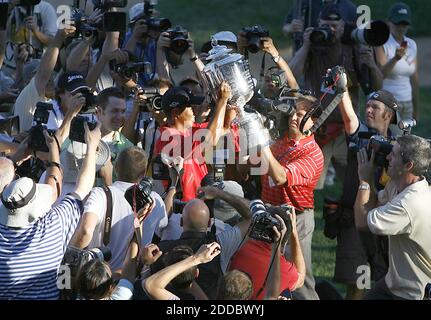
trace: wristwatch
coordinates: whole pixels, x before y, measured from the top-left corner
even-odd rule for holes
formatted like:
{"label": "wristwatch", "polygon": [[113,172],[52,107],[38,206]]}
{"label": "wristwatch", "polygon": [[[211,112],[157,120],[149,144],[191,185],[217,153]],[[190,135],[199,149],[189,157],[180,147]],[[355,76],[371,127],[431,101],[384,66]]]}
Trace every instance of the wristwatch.
{"label": "wristwatch", "polygon": [[278,56],[273,56],[272,58],[275,63],[278,63],[280,59],[280,55],[276,55]]}
{"label": "wristwatch", "polygon": [[359,185],[359,190],[370,190],[370,185],[366,183],[363,183]]}

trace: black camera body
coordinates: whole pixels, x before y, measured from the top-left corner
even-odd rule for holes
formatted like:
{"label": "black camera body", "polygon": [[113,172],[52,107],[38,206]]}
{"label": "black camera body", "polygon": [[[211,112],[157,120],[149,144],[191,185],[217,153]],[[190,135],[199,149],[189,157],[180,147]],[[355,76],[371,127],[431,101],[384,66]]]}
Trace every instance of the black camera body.
{"label": "black camera body", "polygon": [[108,247],[99,247],[88,250],[82,249],[72,246],[68,246],[62,261],[62,265],[65,265],[69,267],[71,272],[72,277],[76,276],[83,265],[90,261],[95,259],[103,261],[110,261],[112,254]]}
{"label": "black camera body", "polygon": [[147,62],[137,62],[131,61],[126,63],[118,64],[114,61],[116,60],[111,60],[110,63],[110,69],[117,73],[122,77],[126,79],[132,79],[133,77],[136,73],[140,73],[151,74],[152,70],[151,63]]}
{"label": "black camera body", "polygon": [[181,26],[177,26],[174,28],[172,28],[165,31],[169,34],[169,38],[171,39],[170,50],[179,55],[181,55],[185,53],[189,47],[188,38],[188,31],[184,28]]}
{"label": "black camera body", "polygon": [[259,25],[255,25],[255,26],[244,28],[242,30],[245,34],[245,36],[247,40],[247,50],[252,53],[256,53],[260,50],[261,40],[262,37],[269,37],[269,31],[263,27]]}
{"label": "black camera body", "polygon": [[93,0],[94,9],[99,9],[103,11],[101,12],[107,11],[112,8],[116,7],[117,8],[125,8],[127,5],[127,0]]}
{"label": "black camera body", "polygon": [[370,138],[367,149],[368,157],[370,158],[373,149],[375,153],[374,164],[379,167],[387,168],[389,164],[387,157],[391,152],[393,147],[390,140],[380,135],[375,135]]}
{"label": "black camera body", "polygon": [[74,23],[74,25],[76,29],[75,33],[73,34],[73,38],[83,39],[87,39],[93,37],[91,36],[97,37],[98,33],[98,28],[95,26],[90,24],[88,20],[82,11],[76,8],[72,9],[71,19]]}
{"label": "black camera body", "polygon": [[[347,86],[347,76],[344,67],[340,66],[336,66],[331,68],[322,79],[321,91],[332,94],[336,94],[341,93],[345,91]],[[345,77],[342,75],[346,75]]]}
{"label": "black camera body", "polygon": [[160,154],[156,156],[152,162],[152,168],[153,178],[156,180],[169,180],[170,178],[169,171],[169,167],[164,163],[163,162],[161,158]]}
{"label": "black camera body", "polygon": [[80,113],[94,113],[97,105],[96,97],[90,89],[86,88],[82,88],[78,90],[74,93],[81,93],[82,95],[85,99],[85,105],[81,108]]}
{"label": "black camera body", "polygon": [[146,98],[145,102],[141,105],[140,106],[140,112],[149,112],[150,108],[157,111],[161,111],[162,109],[161,100],[162,96],[158,87],[146,87],[140,88],[139,86],[136,90],[135,95],[142,94],[146,96]]}
{"label": "black camera body", "polygon": [[329,26],[322,26],[320,27],[314,28],[310,35],[310,41],[312,45],[319,46],[330,46],[334,44],[336,39],[334,33]]}
{"label": "black camera body", "polygon": [[0,133],[4,133],[11,137],[19,134],[20,130],[20,127],[19,116],[12,116],[5,119],[0,119]]}
{"label": "black camera body", "polygon": [[43,130],[47,130],[50,135],[54,134],[54,131],[47,129],[46,125],[48,121],[50,112],[53,108],[52,104],[43,102],[38,102],[33,116],[33,121],[37,123],[30,129],[29,134],[29,139],[28,146],[32,149],[36,151],[48,152],[50,150],[46,144],[45,138],[43,134]]}
{"label": "black camera body", "polygon": [[71,124],[69,138],[72,141],[74,141],[82,143],[86,143],[85,138],[85,132],[84,123],[87,123],[90,131],[95,129],[94,128],[98,125],[96,124],[98,123],[89,121],[86,117],[78,115],[72,119]]}
{"label": "black camera body", "polygon": [[261,200],[253,200],[250,204],[250,210],[253,218],[252,223],[250,228],[249,237],[253,239],[270,243],[274,243],[274,237],[273,226],[276,226],[279,231],[282,228],[280,222],[269,213],[266,210],[265,206]]}
{"label": "black camera body", "polygon": [[139,183],[132,186],[126,190],[124,196],[132,208],[136,209],[136,213],[143,208],[148,204],[152,205],[154,203],[154,199],[151,195],[153,188],[153,182],[152,178],[148,177],[144,177]]}
{"label": "black camera body", "polygon": [[187,202],[182,201],[179,199],[174,199],[173,202],[173,213],[181,214],[184,208],[187,203]]}

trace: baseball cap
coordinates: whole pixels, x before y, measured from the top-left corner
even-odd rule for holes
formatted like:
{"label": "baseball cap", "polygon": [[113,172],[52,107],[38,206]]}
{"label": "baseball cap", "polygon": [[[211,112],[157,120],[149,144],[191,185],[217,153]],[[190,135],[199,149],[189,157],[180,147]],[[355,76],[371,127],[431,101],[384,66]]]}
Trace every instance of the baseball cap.
{"label": "baseball cap", "polygon": [[412,24],[411,19],[411,10],[410,8],[407,4],[400,2],[399,3],[395,3],[390,9],[388,18],[392,23],[397,24],[403,22],[404,22],[410,25]]}
{"label": "baseball cap", "polygon": [[65,72],[67,73],[63,73],[58,77],[57,84],[57,88],[66,90],[72,93],[76,91],[80,89],[85,88],[91,89],[90,88],[86,83],[85,78],[85,76],[79,73],[73,72]]}
{"label": "baseball cap", "polygon": [[[215,199],[214,204],[214,216],[219,219],[225,221],[233,218],[240,215],[233,207],[223,200],[219,199]],[[237,182],[233,181],[224,181],[222,190],[231,194],[244,198],[244,193],[242,187]]]}
{"label": "baseball cap", "polygon": [[144,13],[144,5],[143,1],[132,6],[129,10],[129,20],[132,21],[136,19],[138,17]]}
{"label": "baseball cap", "polygon": [[184,87],[171,87],[162,97],[162,102],[161,100],[162,107],[165,113],[172,109],[186,107],[194,105],[201,105],[205,98],[206,97],[194,95],[188,88]]}
{"label": "baseball cap", "polygon": [[368,101],[371,100],[375,100],[379,101],[383,103],[387,106],[394,110],[395,114],[395,118],[394,116],[391,122],[391,123],[396,124],[398,123],[399,116],[398,115],[398,108],[397,101],[393,95],[393,94],[386,90],[380,90],[370,94],[368,97]]}
{"label": "baseball cap", "polygon": [[212,39],[216,40],[218,45],[224,45],[237,47],[237,38],[235,34],[233,32],[229,31],[220,31],[211,36],[211,40],[205,43],[202,47],[201,51],[207,53],[211,50],[212,46],[211,44],[212,40]]}
{"label": "baseball cap", "polygon": [[322,8],[320,13],[319,18],[323,20],[336,21],[338,21],[342,19],[341,13],[338,5],[336,4],[327,4]]}
{"label": "baseball cap", "polygon": [[[86,155],[87,145],[83,143],[78,142],[69,140],[69,143],[66,148],[61,151],[60,156],[60,161],[63,171],[63,182],[68,183],[75,183],[79,174],[79,171],[83,164],[84,159]],[[103,165],[108,161],[111,156],[109,145],[105,142],[101,140],[98,145],[96,153],[96,172],[100,170]]]}
{"label": "baseball cap", "polygon": [[6,226],[20,228],[25,227],[41,217],[51,209],[52,191],[51,185],[43,184],[37,184],[31,179],[27,177],[23,177],[10,183],[4,190],[1,196],[0,215],[0,223]]}

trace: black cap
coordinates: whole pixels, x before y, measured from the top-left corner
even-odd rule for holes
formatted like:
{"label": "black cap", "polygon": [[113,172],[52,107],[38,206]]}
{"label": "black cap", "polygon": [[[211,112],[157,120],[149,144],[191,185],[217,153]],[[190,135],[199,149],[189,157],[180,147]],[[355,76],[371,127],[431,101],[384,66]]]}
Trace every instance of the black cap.
{"label": "black cap", "polygon": [[175,108],[179,108],[202,104],[205,98],[204,96],[197,96],[192,93],[188,88],[184,87],[171,87],[162,97],[162,107],[165,113]]}
{"label": "black cap", "polygon": [[84,75],[79,73],[73,72],[65,72],[67,73],[62,73],[59,77],[57,83],[57,88],[66,90],[70,92],[73,92],[78,90],[82,88],[89,88],[89,87],[86,83]]}
{"label": "black cap", "polygon": [[410,7],[406,4],[401,2],[397,3],[396,3],[390,8],[389,13],[388,20],[395,24],[401,23],[405,23],[409,25],[411,25],[412,24],[411,19],[411,11]]}
{"label": "black cap", "polygon": [[326,4],[321,10],[319,18],[323,20],[336,21],[340,21],[342,18],[340,10],[338,5],[336,4]]}
{"label": "black cap", "polygon": [[368,100],[375,100],[379,101],[383,103],[387,106],[394,110],[395,115],[392,119],[391,123],[396,124],[398,123],[398,113],[397,115],[398,108],[397,101],[393,95],[393,94],[388,91],[384,90],[381,90],[374,92],[369,95]]}

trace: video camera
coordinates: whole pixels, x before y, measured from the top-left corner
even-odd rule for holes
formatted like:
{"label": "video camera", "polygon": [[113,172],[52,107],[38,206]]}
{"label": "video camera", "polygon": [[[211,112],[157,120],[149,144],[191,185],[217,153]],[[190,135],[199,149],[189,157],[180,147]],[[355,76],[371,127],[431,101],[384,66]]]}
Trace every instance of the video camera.
{"label": "video camera", "polygon": [[122,77],[126,79],[132,79],[134,74],[139,73],[151,74],[152,70],[151,63],[147,62],[138,62],[130,61],[126,63],[118,64],[114,61],[116,60],[111,60],[110,63],[110,69],[117,73]]}
{"label": "video camera", "polygon": [[53,135],[55,131],[49,130],[48,131],[46,125],[48,122],[50,112],[53,108],[52,104],[43,102],[38,102],[34,113],[33,120],[36,124],[30,129],[29,134],[29,139],[28,146],[32,149],[36,151],[48,152],[50,150],[46,144],[45,138],[42,131],[47,130],[49,135]]}
{"label": "video camera", "polygon": [[173,52],[179,55],[183,55],[187,50],[189,48],[188,37],[188,30],[179,25],[174,28],[171,28],[165,31],[169,34],[169,38],[171,39],[170,48]]}
{"label": "video camera", "polygon": [[70,140],[82,143],[86,143],[85,138],[85,132],[84,123],[87,123],[90,131],[94,130],[94,129],[97,125],[97,123],[88,120],[87,117],[81,116],[78,115],[72,119],[71,124],[70,130],[69,137]]}
{"label": "video camera", "polygon": [[133,209],[137,212],[143,208],[148,204],[152,205],[154,202],[153,196],[152,198],[151,193],[153,190],[153,182],[152,178],[148,177],[144,177],[139,183],[134,185],[127,189],[124,195],[125,198]]}
{"label": "video camera", "polygon": [[[274,233],[273,228],[275,225],[280,232],[282,227],[278,219],[272,216],[272,214],[268,212],[263,202],[259,199],[250,201],[250,208],[251,214],[253,218],[250,228],[249,237],[253,239],[270,243],[274,243]],[[290,234],[292,231],[292,226],[290,222],[290,225],[286,225],[287,229],[287,234]],[[287,212],[292,213],[292,207],[288,206],[282,206]]]}
{"label": "video camera", "polygon": [[140,106],[140,112],[149,112],[150,108],[154,109],[156,111],[161,111],[162,109],[161,100],[162,96],[158,87],[145,87],[141,88],[140,85],[132,90],[133,94],[136,99],[136,96],[142,94],[146,96],[146,98],[145,102],[141,105]]}
{"label": "video camera", "polygon": [[127,5],[127,0],[93,0],[94,9],[99,9],[103,12],[115,7],[120,8],[125,8]]}
{"label": "video camera", "polygon": [[261,42],[261,38],[264,37],[269,37],[269,31],[263,27],[259,25],[255,25],[255,26],[243,28],[242,30],[245,34],[245,36],[247,40],[247,50],[252,53],[256,53],[260,50]]}
{"label": "video camera", "polygon": [[[369,160],[374,149],[375,155],[374,163],[377,167],[388,168],[388,161],[386,158],[392,150],[393,146],[391,142],[393,141],[380,135],[373,135],[368,132],[359,132],[358,137],[361,139],[369,139],[366,149],[367,149],[368,158]],[[359,152],[359,147],[355,145],[352,147],[354,152]]]}
{"label": "video camera", "polygon": [[76,29],[75,33],[73,34],[73,38],[78,38],[87,39],[93,37],[91,36],[97,37],[98,33],[98,26],[94,25],[91,25],[87,18],[82,11],[76,8],[72,8],[71,21],[73,22]]}

